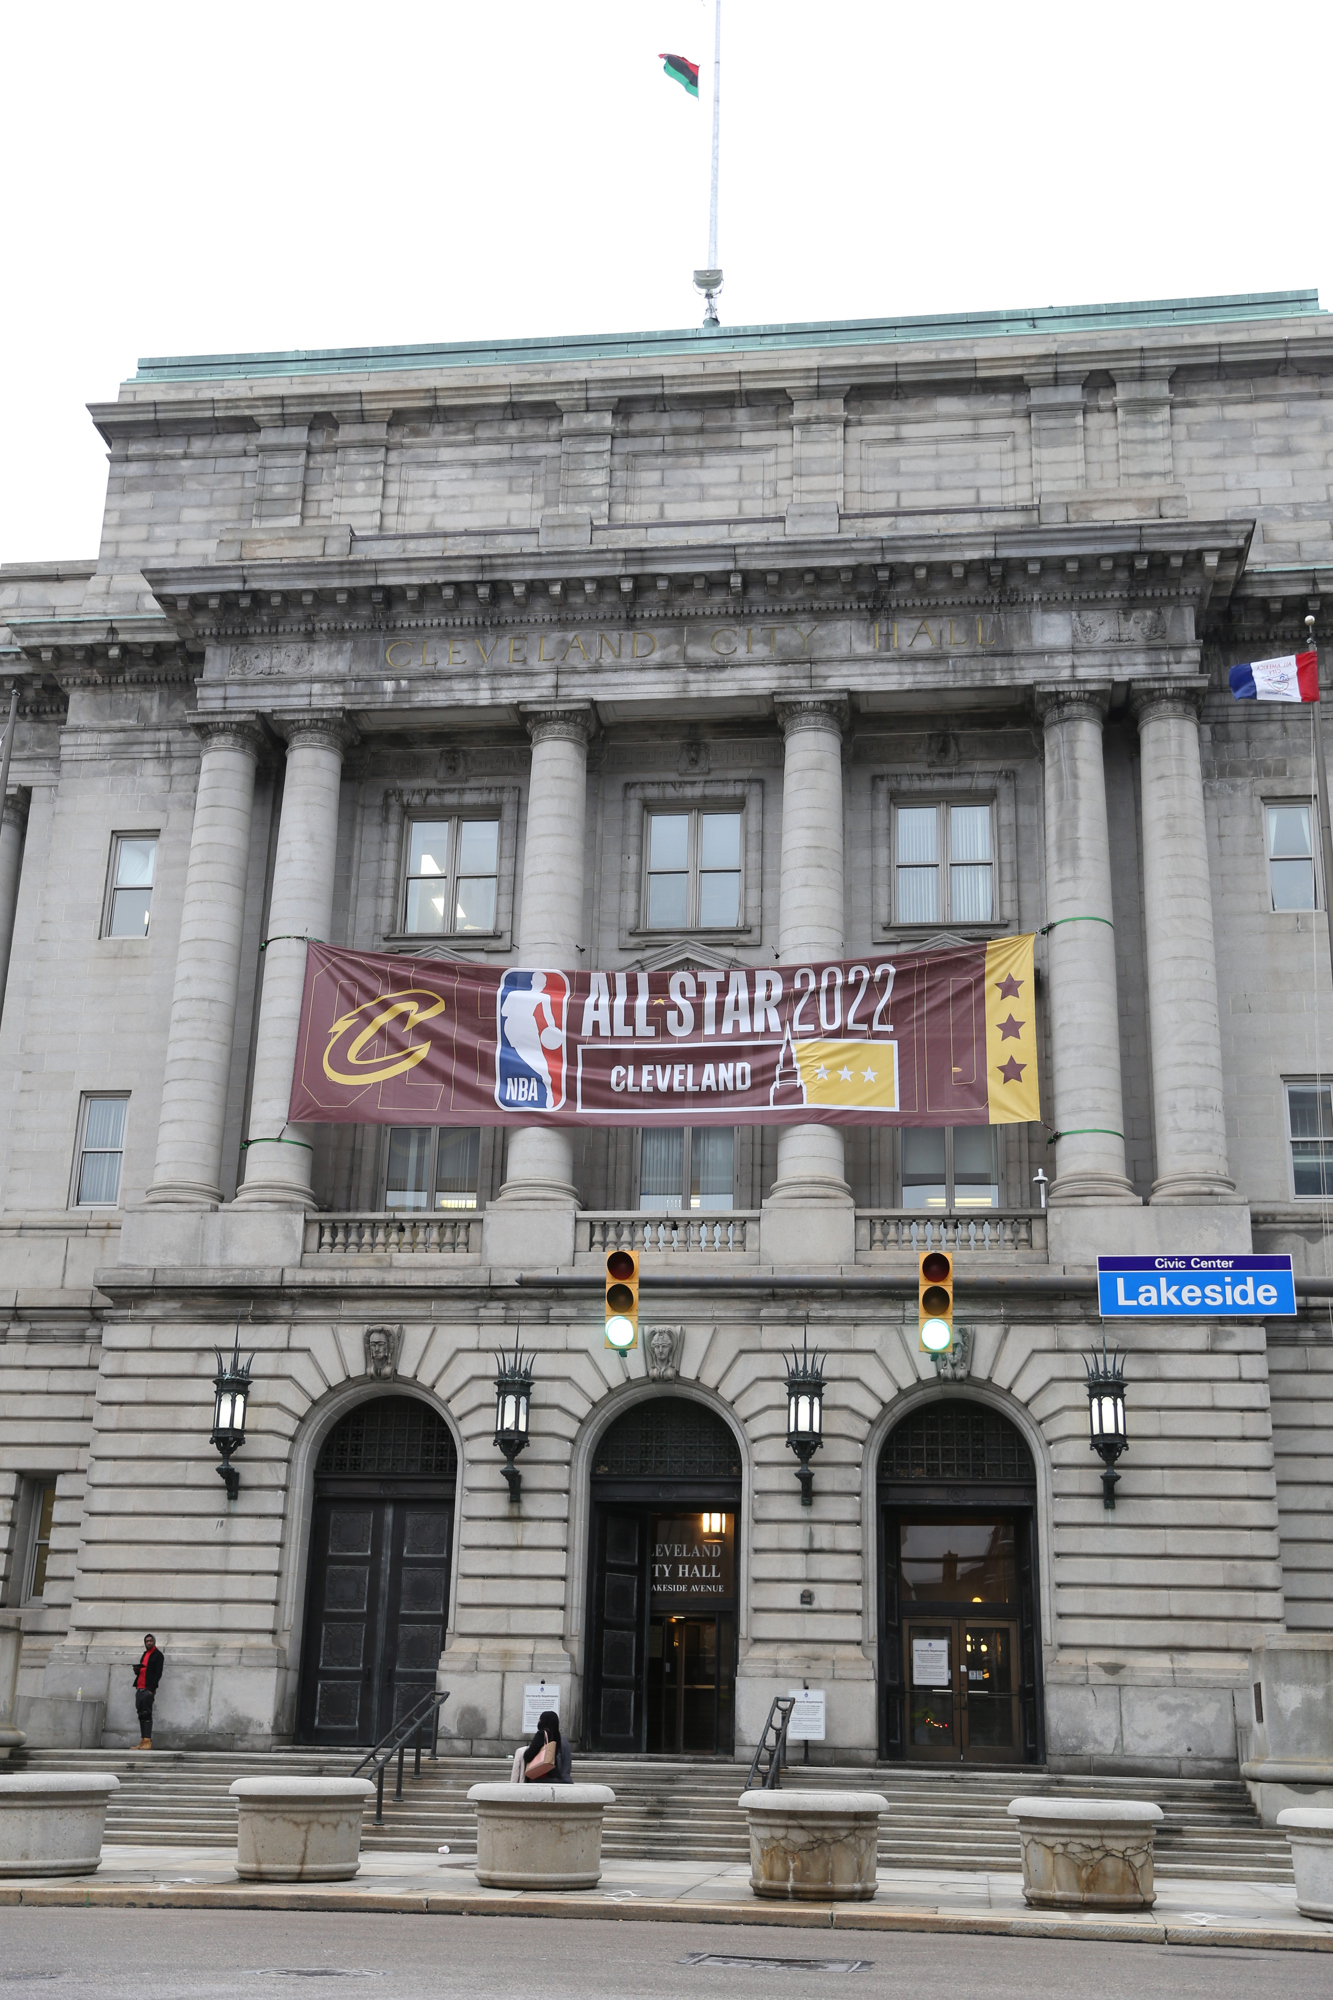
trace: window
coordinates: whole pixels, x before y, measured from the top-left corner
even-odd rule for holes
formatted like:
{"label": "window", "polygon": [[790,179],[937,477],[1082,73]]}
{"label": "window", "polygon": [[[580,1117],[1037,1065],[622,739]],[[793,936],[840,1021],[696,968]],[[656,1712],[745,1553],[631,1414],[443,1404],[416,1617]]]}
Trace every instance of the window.
{"label": "window", "polygon": [[933,805],[897,806],[895,813],[895,911],[899,924],[992,922],[994,908],[992,818],[991,805]]}
{"label": "window", "polygon": [[646,879],[646,928],[657,930],[735,929],[741,922],[741,888],[742,814],[737,811],[700,808],[684,811],[651,811],[648,816]]}
{"label": "window", "polygon": [[409,830],[404,929],[408,933],[429,934],[493,933],[496,928],[499,828],[499,818],[452,817],[447,819],[409,822]]}
{"label": "window", "polygon": [[393,1128],[389,1134],[388,1163],[384,1206],[391,1211],[432,1211],[475,1210],[477,1204],[480,1146],[479,1128]]}
{"label": "window", "polygon": [[642,1213],[671,1213],[683,1211],[729,1211],[733,1208],[735,1132],[730,1128],[653,1128],[642,1131],[639,1208]]}
{"label": "window", "polygon": [[128,1096],[89,1095],[82,1099],[74,1181],[74,1206],[116,1206],[119,1200]]}
{"label": "window", "polygon": [[1329,1199],[1333,1192],[1333,1086],[1325,1082],[1311,1081],[1286,1085],[1289,1140],[1291,1149],[1293,1193],[1296,1199]]}
{"label": "window", "polygon": [[109,937],[145,937],[148,931],[155,866],[157,836],[150,834],[123,834],[113,836],[107,895],[102,934]]}
{"label": "window", "polygon": [[1302,911],[1315,909],[1315,878],[1312,839],[1312,816],[1310,804],[1267,805],[1265,810],[1272,907],[1278,911]]}
{"label": "window", "polygon": [[904,1128],[902,1135],[902,1208],[954,1211],[999,1207],[999,1184],[996,1131],[987,1125],[950,1128]]}
{"label": "window", "polygon": [[30,1531],[24,1566],[21,1602],[41,1601],[44,1597],[47,1579],[54,1506],[56,1497],[56,1482],[54,1478],[36,1478],[27,1482]]}

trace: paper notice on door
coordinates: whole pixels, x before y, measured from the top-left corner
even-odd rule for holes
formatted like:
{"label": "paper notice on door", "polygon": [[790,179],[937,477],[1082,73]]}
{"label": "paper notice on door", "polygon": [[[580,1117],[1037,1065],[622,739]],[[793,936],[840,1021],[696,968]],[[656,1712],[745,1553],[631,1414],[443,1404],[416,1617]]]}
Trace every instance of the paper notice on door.
{"label": "paper notice on door", "polygon": [[541,1713],[550,1710],[560,1716],[560,1684],[541,1681],[534,1684],[524,1684],[523,1727],[524,1734],[530,1734],[536,1731]]}
{"label": "paper notice on door", "polygon": [[951,1683],[948,1639],[924,1639],[914,1637],[912,1641],[912,1679],[914,1687],[937,1688],[948,1688]]}
{"label": "paper notice on door", "polygon": [[824,1690],[803,1689],[788,1690],[795,1703],[791,1715],[788,1730],[788,1741],[825,1741],[826,1698]]}

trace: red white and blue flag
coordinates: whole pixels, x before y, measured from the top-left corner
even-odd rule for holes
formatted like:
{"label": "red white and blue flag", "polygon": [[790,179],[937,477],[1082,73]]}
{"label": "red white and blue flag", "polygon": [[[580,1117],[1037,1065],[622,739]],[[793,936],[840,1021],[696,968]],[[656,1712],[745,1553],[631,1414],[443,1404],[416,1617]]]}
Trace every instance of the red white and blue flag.
{"label": "red white and blue flag", "polygon": [[1230,685],[1234,698],[1276,702],[1317,702],[1319,697],[1317,652],[1310,651],[1237,666],[1230,669]]}

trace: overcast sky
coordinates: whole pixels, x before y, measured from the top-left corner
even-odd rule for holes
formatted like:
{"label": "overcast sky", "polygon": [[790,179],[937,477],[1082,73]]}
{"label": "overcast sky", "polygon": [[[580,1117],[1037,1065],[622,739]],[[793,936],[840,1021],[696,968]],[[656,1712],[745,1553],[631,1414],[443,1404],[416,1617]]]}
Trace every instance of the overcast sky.
{"label": "overcast sky", "polygon": [[[97,548],[105,465],[84,405],[112,397],[140,356],[685,326],[701,317],[689,274],[705,261],[713,0],[375,0],[229,0],[229,5],[73,3],[12,9],[6,24],[0,158],[6,307],[1,324],[7,407],[0,477],[0,562],[92,556]],[[871,0],[724,0],[720,262],[723,322],[743,324],[1318,287],[1333,302],[1328,155],[1316,99],[1331,56],[1327,5],[1124,0],[1096,7],[1049,0],[892,6]],[[700,101],[663,76],[660,49],[700,61]]]}

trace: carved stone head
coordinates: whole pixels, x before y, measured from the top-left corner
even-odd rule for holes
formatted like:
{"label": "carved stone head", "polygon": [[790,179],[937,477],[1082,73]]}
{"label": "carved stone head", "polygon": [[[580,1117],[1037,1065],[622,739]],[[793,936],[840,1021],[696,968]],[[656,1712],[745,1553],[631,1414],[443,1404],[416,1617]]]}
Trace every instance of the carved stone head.
{"label": "carved stone head", "polygon": [[394,1379],[404,1334],[403,1326],[378,1325],[366,1329],[364,1335],[366,1372],[377,1379]]}
{"label": "carved stone head", "polygon": [[680,1351],[684,1334],[684,1327],[655,1326],[648,1329],[646,1345],[647,1372],[651,1380],[670,1382],[677,1378]]}

